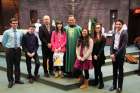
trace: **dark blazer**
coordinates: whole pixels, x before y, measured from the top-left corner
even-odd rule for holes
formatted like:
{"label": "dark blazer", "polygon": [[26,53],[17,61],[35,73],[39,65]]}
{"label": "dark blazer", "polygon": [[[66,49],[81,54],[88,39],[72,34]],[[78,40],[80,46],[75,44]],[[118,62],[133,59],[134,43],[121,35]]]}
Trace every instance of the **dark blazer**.
{"label": "dark blazer", "polygon": [[55,29],[55,27],[53,26],[50,27],[50,31],[49,33],[45,25],[41,25],[43,26],[39,27],[39,37],[42,43],[42,47],[43,46],[47,47],[48,43],[52,42],[51,41],[51,39],[52,31],[56,30]]}
{"label": "dark blazer", "polygon": [[115,33],[113,34],[112,39],[113,40],[110,50],[111,54],[119,55],[120,57],[124,57],[126,52],[126,49],[128,41],[128,34],[126,30],[123,30],[121,33],[120,37],[120,41],[118,50],[114,52],[114,45],[115,37]]}
{"label": "dark blazer", "polygon": [[[105,58],[106,60],[104,53],[104,48],[106,43],[106,39],[103,35],[101,38],[101,40],[94,41],[93,51],[92,52],[92,56],[96,55],[98,58],[97,62],[98,61],[97,63],[100,65],[106,64],[105,63]],[[93,63],[97,61],[95,59],[94,61],[94,57],[93,60],[94,62]]]}
{"label": "dark blazer", "polygon": [[22,45],[23,51],[27,53],[28,52],[33,53],[31,52],[35,52],[36,53],[39,46],[38,41],[37,35],[36,37],[35,34],[31,34],[27,32],[24,36],[23,34],[22,43]]}

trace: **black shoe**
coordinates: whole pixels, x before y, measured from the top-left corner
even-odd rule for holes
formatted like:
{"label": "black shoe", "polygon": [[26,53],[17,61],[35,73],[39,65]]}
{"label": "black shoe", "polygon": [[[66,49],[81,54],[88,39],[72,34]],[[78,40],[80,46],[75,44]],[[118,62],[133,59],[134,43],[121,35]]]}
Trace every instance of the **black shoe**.
{"label": "black shoe", "polygon": [[109,90],[109,91],[113,91],[117,89],[115,87],[111,87]]}
{"label": "black shoe", "polygon": [[27,75],[27,79],[33,78],[33,76],[31,75]]}
{"label": "black shoe", "polygon": [[103,89],[104,88],[104,84],[102,83],[101,85],[100,83],[98,89]]}
{"label": "black shoe", "polygon": [[51,76],[55,76],[54,75],[53,71],[49,71],[49,73]]}
{"label": "black shoe", "polygon": [[138,72],[137,75],[140,76],[140,72]]}
{"label": "black shoe", "polygon": [[140,72],[140,70],[136,70],[136,71],[133,72],[137,74]]}
{"label": "black shoe", "polygon": [[15,81],[15,84],[24,84],[24,82],[20,81]]}
{"label": "black shoe", "polygon": [[36,81],[39,79],[40,75],[35,75],[34,78],[35,82]]}
{"label": "black shoe", "polygon": [[122,91],[122,89],[121,88],[117,88],[116,93],[121,93]]}
{"label": "black shoe", "polygon": [[66,72],[66,77],[69,78],[74,78],[73,74],[71,73],[73,72],[68,72],[67,74]]}
{"label": "black shoe", "polygon": [[9,82],[8,87],[8,88],[12,88],[13,86],[13,82]]}
{"label": "black shoe", "polygon": [[93,79],[93,84],[91,85],[96,86],[98,85],[98,81],[94,80]]}
{"label": "black shoe", "polygon": [[99,84],[97,83],[93,83],[93,86],[97,86]]}
{"label": "black shoe", "polygon": [[45,73],[45,77],[49,77],[51,76],[47,73]]}

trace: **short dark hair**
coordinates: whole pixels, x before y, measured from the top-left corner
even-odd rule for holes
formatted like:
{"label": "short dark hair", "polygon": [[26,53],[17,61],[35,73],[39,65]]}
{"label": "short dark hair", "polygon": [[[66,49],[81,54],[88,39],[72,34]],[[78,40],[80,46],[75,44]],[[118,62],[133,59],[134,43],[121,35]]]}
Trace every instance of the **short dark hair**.
{"label": "short dark hair", "polygon": [[11,18],[10,21],[11,24],[13,21],[18,21],[18,19],[16,18]]}
{"label": "short dark hair", "polygon": [[75,16],[73,15],[69,15],[68,18],[73,17],[75,20]]}
{"label": "short dark hair", "polygon": [[34,24],[30,24],[28,27],[28,28],[33,27],[31,28],[35,28],[35,25]]}
{"label": "short dark hair", "polygon": [[123,20],[119,19],[115,20],[115,25],[116,23],[116,22],[120,22],[123,26],[124,23]]}

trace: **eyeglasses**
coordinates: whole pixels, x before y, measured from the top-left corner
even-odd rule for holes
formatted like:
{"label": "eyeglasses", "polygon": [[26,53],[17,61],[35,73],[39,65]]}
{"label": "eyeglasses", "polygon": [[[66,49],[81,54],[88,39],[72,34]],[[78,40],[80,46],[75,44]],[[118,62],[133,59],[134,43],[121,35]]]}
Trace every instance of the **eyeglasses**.
{"label": "eyeglasses", "polygon": [[17,23],[11,23],[14,24],[19,24]]}
{"label": "eyeglasses", "polygon": [[95,29],[100,29],[100,27],[95,27]]}
{"label": "eyeglasses", "polygon": [[118,25],[123,25],[121,24],[115,24]]}

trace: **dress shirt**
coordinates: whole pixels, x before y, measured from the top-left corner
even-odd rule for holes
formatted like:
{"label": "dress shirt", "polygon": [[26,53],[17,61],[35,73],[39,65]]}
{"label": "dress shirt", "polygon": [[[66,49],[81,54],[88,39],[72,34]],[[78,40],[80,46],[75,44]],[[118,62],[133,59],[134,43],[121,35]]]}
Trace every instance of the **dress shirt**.
{"label": "dress shirt", "polygon": [[120,39],[120,37],[122,30],[119,31],[117,31],[116,30],[115,35],[114,48],[116,51],[119,47]]}
{"label": "dress shirt", "polygon": [[[23,32],[19,31],[17,30],[19,29],[15,29],[11,28],[9,29],[5,31],[4,30],[2,41],[2,45],[6,48],[16,48],[21,46],[21,42],[23,34]],[[16,31],[16,41],[17,39],[16,43],[16,47],[15,44],[15,32],[13,31]]]}

